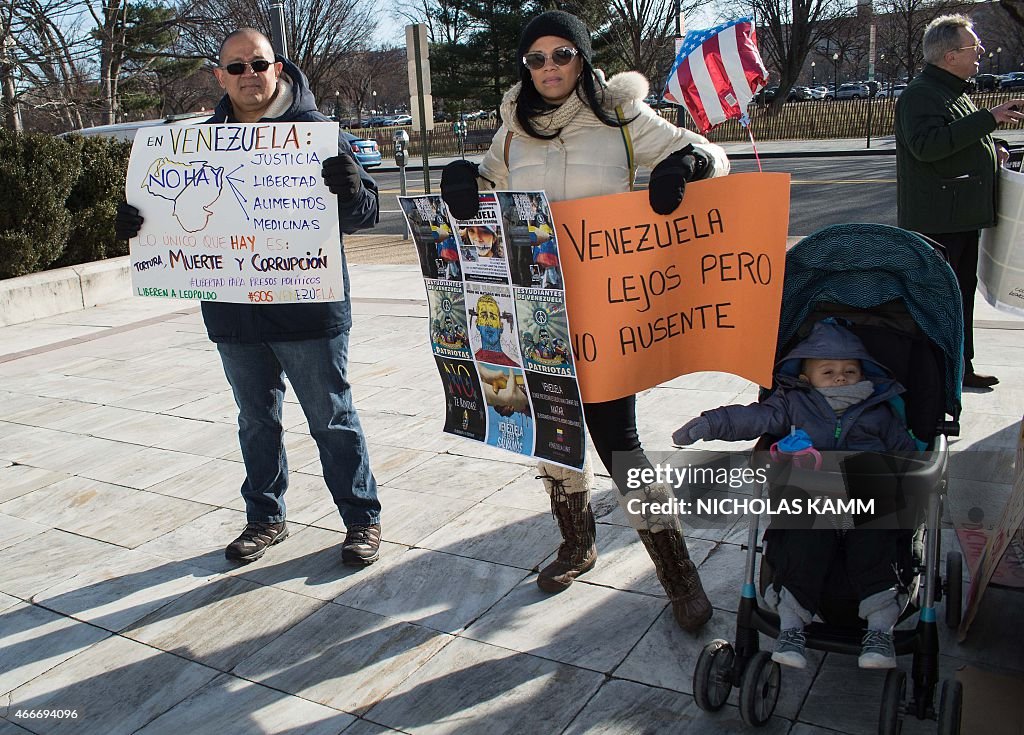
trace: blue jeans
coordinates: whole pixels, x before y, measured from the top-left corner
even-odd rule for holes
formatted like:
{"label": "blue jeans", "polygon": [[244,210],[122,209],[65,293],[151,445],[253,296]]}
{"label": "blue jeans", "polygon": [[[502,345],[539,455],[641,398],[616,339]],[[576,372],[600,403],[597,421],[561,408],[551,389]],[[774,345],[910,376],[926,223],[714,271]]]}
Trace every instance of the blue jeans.
{"label": "blue jeans", "polygon": [[221,343],[217,345],[225,372],[239,410],[239,442],[247,474],[241,488],[249,522],[282,522],[286,513],[284,495],[288,485],[288,470],[281,419],[285,386],[283,378],[287,375],[306,417],[310,432],[318,447],[325,481],[347,527],[379,523],[380,509],[375,480],[370,469],[366,442],[352,401],[351,388],[347,380],[347,358],[349,334],[346,330],[333,338],[246,344]]}

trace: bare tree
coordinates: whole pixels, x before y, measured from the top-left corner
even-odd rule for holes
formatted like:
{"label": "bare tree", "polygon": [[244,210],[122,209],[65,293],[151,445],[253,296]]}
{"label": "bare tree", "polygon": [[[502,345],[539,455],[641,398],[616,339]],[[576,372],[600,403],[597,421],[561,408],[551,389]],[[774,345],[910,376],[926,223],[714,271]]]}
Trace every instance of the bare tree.
{"label": "bare tree", "polygon": [[453,44],[464,40],[472,25],[472,20],[465,12],[466,0],[400,0],[393,15],[397,19],[412,23],[422,23],[427,26],[428,38],[431,43],[444,44]]}
{"label": "bare tree", "polygon": [[386,101],[393,108],[399,101],[408,99],[407,74],[404,49],[387,48],[380,50],[370,50],[360,51],[350,55],[345,65],[335,70],[336,73],[327,80],[339,94],[339,105],[343,99],[345,104],[354,113],[357,125],[362,123],[362,113],[373,101],[373,92],[379,93],[380,102]]}
{"label": "bare tree", "polygon": [[8,104],[34,112],[42,112],[45,116],[59,119],[66,130],[82,126],[81,106],[88,83],[83,70],[92,54],[88,36],[74,22],[82,10],[75,0],[5,0],[3,13],[5,58],[8,63],[4,80],[4,97]]}
{"label": "bare tree", "polygon": [[[350,55],[366,48],[377,26],[376,11],[367,0],[295,0],[289,4],[289,12],[285,19],[285,31],[288,43],[288,55],[305,74],[315,95],[326,93],[325,80],[330,77],[333,70],[348,64]],[[216,63],[220,43],[227,34],[240,27],[249,26],[265,30],[271,28],[268,5],[256,0],[197,0],[196,13],[207,20],[188,28],[188,42],[194,52]]]}
{"label": "bare tree", "polygon": [[17,64],[15,60],[14,51],[17,44],[13,35],[13,0],[5,0],[0,9],[0,124],[9,129],[19,132],[23,131],[23,126],[15,79]]}
{"label": "bare tree", "polygon": [[831,34],[843,15],[843,10],[839,0],[751,0],[755,11],[759,44],[767,66],[776,68],[779,73],[779,90],[771,104],[776,109],[785,102],[789,91],[797,80],[810,51]]}
{"label": "bare tree", "polygon": [[892,76],[898,79],[900,70],[905,70],[907,77],[912,77],[923,62],[922,46],[924,30],[928,23],[939,15],[960,12],[968,8],[966,4],[957,0],[882,0],[877,7],[879,18],[879,44],[885,51],[887,59],[894,59],[887,66],[892,69]]}
{"label": "bare tree", "polygon": [[674,0],[612,0],[609,4],[609,21],[602,40],[606,43],[604,53],[610,64],[626,69],[638,71],[650,79],[666,65],[666,58],[671,59],[673,48],[672,39],[675,31]]}

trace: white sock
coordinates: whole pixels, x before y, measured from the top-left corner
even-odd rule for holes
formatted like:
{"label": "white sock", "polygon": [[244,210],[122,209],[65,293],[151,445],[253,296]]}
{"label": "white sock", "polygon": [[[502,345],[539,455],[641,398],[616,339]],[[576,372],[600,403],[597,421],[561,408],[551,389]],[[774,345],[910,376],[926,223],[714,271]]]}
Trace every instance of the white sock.
{"label": "white sock", "polygon": [[788,589],[782,587],[779,593],[778,611],[780,622],[780,631],[795,628],[802,629],[811,622],[812,614],[798,603],[796,599]]}
{"label": "white sock", "polygon": [[860,617],[864,618],[867,622],[868,629],[874,631],[891,632],[897,623],[901,609],[895,589],[887,589],[869,596],[860,601],[858,613]]}

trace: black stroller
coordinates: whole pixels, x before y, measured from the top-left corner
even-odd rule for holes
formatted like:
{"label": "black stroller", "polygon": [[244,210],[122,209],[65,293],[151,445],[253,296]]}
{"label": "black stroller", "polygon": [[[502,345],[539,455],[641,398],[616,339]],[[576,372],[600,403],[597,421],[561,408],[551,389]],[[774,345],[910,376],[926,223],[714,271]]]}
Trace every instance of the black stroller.
{"label": "black stroller", "polygon": [[[897,228],[879,225],[838,225],[822,229],[800,241],[787,255],[777,354],[783,356],[821,319],[833,317],[843,321],[861,340],[871,355],[891,370],[904,388],[907,425],[926,449],[905,463],[898,480],[903,493],[912,499],[913,575],[907,606],[899,621],[918,615],[916,628],[895,630],[896,656],[913,654],[912,683],[899,668],[888,671],[882,694],[878,731],[886,735],[900,732],[905,716],[937,719],[940,735],[958,734],[962,694],[960,682],[944,680],[936,703],[935,691],[938,681],[938,638],[935,602],[945,599],[945,622],[953,628],[960,624],[962,597],[961,554],[953,551],[946,555],[946,580],[940,578],[940,523],[948,479],[948,436],[957,436],[960,407],[962,319],[958,284],[944,258],[920,236]],[[752,514],[746,545],[747,554],[734,644],[722,639],[711,641],[700,654],[693,676],[694,697],[701,710],[716,711],[724,705],[733,687],[739,687],[739,710],[746,724],[765,725],[774,711],[781,685],[781,667],[759,645],[758,632],[776,638],[779,634],[779,616],[758,605],[756,582],[763,596],[772,575],[763,559],[755,582],[759,544],[759,517]],[[858,655],[864,623],[857,617],[857,603],[839,562],[830,571],[829,598],[822,601],[820,616],[825,622],[812,622],[805,631],[807,649]],[[787,465],[784,481],[825,494],[845,491],[844,476]],[[766,457],[768,448],[778,437],[762,437],[755,448],[755,457]],[[759,498],[772,491],[772,478],[753,492]],[[891,474],[878,480],[892,483]]]}

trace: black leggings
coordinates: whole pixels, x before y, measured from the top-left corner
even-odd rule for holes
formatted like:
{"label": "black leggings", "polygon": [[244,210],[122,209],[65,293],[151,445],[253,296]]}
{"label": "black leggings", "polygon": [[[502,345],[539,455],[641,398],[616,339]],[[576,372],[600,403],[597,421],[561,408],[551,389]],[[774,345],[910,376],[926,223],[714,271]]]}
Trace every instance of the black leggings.
{"label": "black leggings", "polygon": [[621,493],[626,487],[625,481],[628,469],[652,467],[643,451],[636,424],[636,395],[630,395],[613,401],[584,404],[587,427],[597,452]]}

